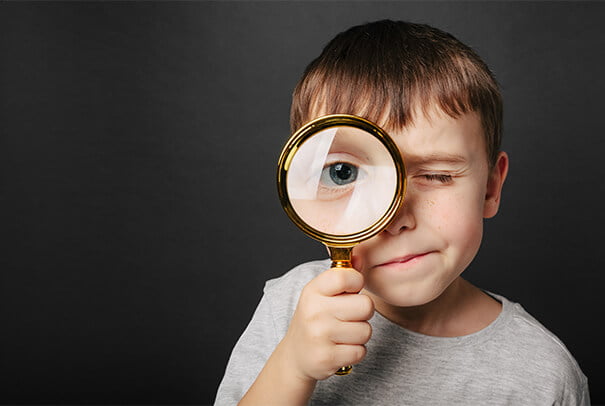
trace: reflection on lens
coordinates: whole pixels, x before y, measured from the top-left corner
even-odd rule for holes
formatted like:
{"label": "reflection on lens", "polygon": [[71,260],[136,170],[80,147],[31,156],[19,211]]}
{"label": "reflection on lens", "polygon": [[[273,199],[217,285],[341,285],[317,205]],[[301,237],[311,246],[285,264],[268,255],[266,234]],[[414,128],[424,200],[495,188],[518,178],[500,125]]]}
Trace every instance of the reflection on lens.
{"label": "reflection on lens", "polygon": [[339,235],[353,234],[368,228],[380,219],[388,209],[395,196],[397,185],[397,174],[394,162],[388,150],[382,142],[373,135],[355,127],[339,126],[325,129],[314,134],[303,143],[293,156],[287,176],[287,191],[294,210],[303,221],[315,229],[328,234]]}

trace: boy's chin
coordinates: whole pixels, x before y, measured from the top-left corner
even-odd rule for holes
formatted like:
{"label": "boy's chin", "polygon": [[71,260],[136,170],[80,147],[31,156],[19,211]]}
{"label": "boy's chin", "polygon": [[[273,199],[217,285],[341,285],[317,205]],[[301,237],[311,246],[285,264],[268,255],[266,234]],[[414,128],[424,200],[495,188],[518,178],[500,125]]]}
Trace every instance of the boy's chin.
{"label": "boy's chin", "polygon": [[369,293],[379,309],[381,304],[391,307],[405,308],[421,306],[431,302],[441,295],[442,291],[421,288],[413,289],[400,289],[396,290],[392,289],[388,289],[376,290],[370,289],[366,286],[366,292]]}

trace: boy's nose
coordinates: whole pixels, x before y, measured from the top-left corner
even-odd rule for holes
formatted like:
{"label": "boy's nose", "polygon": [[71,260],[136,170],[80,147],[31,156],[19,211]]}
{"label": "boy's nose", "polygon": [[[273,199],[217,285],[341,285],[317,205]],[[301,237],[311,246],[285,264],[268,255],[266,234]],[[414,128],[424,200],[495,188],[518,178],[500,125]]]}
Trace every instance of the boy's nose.
{"label": "boy's nose", "polygon": [[416,225],[416,221],[413,212],[413,202],[408,199],[407,197],[403,204],[391,222],[390,224],[383,230],[392,235],[395,235],[405,230],[413,229]]}

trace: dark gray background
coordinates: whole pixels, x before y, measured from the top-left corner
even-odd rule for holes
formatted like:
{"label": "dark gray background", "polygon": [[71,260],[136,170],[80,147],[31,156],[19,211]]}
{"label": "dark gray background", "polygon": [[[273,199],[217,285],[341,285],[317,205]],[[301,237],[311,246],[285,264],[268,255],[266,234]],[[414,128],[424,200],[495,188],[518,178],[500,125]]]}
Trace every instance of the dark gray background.
{"label": "dark gray background", "polygon": [[259,301],[264,281],[303,261],[325,256],[322,246],[308,239],[289,222],[279,204],[274,183],[277,156],[289,133],[288,116],[291,91],[305,66],[335,34],[355,24],[386,18],[428,23],[450,32],[479,52],[493,70],[502,87],[505,103],[504,149],[510,153],[511,166],[500,214],[488,222],[482,251],[465,275],[474,283],[519,302],[565,342],[589,378],[593,403],[605,403],[603,331],[603,185],[604,3],[355,2],[87,3],[2,3],[0,7],[0,400],[7,403],[211,403],[232,347]]}

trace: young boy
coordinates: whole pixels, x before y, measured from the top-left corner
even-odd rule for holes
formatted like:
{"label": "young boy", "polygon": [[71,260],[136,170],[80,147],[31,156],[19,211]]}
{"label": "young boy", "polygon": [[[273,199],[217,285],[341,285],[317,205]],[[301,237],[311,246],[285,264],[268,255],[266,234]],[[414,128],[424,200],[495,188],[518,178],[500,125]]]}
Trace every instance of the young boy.
{"label": "young boy", "polygon": [[[353,269],[329,269],[329,260],[305,263],[266,284],[264,295],[250,323],[234,349],[216,399],[216,405],[304,405],[401,405],[590,405],[587,380],[571,355],[560,341],[516,303],[473,286],[460,276],[476,255],[482,239],[483,219],[496,215],[508,167],[508,156],[499,150],[502,124],[502,104],[498,87],[486,64],[469,48],[450,35],[430,26],[390,21],[381,21],[351,28],[335,37],[308,67],[294,92],[291,116],[292,130],[321,115],[347,112],[373,121],[390,133],[406,162],[408,186],[403,207],[385,231],[353,248]],[[356,364],[350,376],[333,376],[340,366]]]}

